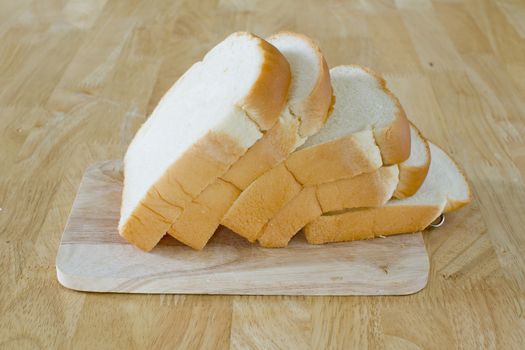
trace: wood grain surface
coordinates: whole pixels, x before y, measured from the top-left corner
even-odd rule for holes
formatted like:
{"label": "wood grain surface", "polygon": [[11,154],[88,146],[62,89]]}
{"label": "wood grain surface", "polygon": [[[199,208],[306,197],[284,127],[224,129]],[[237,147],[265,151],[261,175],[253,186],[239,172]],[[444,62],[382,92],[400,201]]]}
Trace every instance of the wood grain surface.
{"label": "wood grain surface", "polygon": [[120,214],[120,204],[122,196],[122,162],[118,160],[96,162],[89,167],[83,177],[60,243],[56,265],[58,281],[64,286],[79,291],[138,293],[257,295],[403,295],[415,293],[428,283],[429,261],[421,232],[372,240],[322,245],[309,245],[302,234],[296,236],[286,249],[267,249],[254,244],[224,228],[219,229],[203,251],[196,251],[184,245],[167,235],[152,252],[143,252],[125,241],[118,233],[117,227]]}
{"label": "wood grain surface", "polygon": [[[130,1],[94,0],[0,0],[0,284],[0,349],[111,349],[201,348],[210,349],[455,349],[520,349],[525,343],[525,114],[525,3],[520,0],[468,0],[296,1],[250,0],[180,1],[172,0]],[[389,86],[398,95],[409,116],[431,140],[444,147],[462,164],[472,183],[475,201],[468,207],[447,216],[446,226],[423,234],[431,262],[429,284],[422,292],[406,297],[321,297],[126,295],[80,293],[61,287],[56,278],[55,259],[60,239],[84,170],[95,161],[121,158],[133,134],[172,83],[206,51],[232,31],[244,29],[266,36],[283,29],[301,31],[318,40],[330,66],[346,63],[363,64],[384,73]]]}

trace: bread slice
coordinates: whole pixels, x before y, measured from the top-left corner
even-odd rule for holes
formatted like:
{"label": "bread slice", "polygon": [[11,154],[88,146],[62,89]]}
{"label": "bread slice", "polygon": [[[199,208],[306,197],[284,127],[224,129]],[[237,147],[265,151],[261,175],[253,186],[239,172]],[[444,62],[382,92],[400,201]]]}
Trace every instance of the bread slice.
{"label": "bread slice", "polygon": [[429,225],[441,214],[461,207],[469,203],[471,199],[471,192],[467,181],[461,171],[451,158],[440,148],[430,143],[431,163],[428,174],[420,189],[412,197],[392,200],[382,207],[349,210],[343,213],[336,213],[332,215],[324,215],[305,226],[305,235],[308,242],[313,244],[368,239],[376,237],[420,231],[424,229]]}
{"label": "bread slice", "polygon": [[[251,182],[283,160],[304,141],[306,137],[318,131],[326,120],[332,101],[332,92],[328,67],[317,45],[309,38],[299,33],[283,32],[268,38],[269,42],[282,52],[290,64],[292,76],[288,102],[277,123],[242,156],[216,183],[208,187],[183,212],[167,232],[178,240],[195,249],[202,249],[219,225],[223,215],[236,199],[241,190],[247,187]],[[236,191],[237,195],[232,194]]]}
{"label": "bread slice", "polygon": [[394,197],[400,199],[412,196],[416,193],[423,183],[427,175],[431,160],[429,145],[428,141],[423,137],[421,133],[412,122],[410,126],[411,138],[411,144],[410,157],[405,161],[399,164],[399,180],[398,185],[394,193]]}
{"label": "bread slice", "polygon": [[371,172],[385,165],[402,162],[408,158],[410,151],[410,131],[408,121],[398,100],[386,87],[385,80],[366,68],[355,66],[340,66],[330,70],[336,101],[333,112],[323,129],[318,133],[308,138],[305,144],[287,158],[282,165],[264,174],[244,190],[225,215],[221,223],[250,241],[254,241],[260,236],[265,225],[289,200],[297,195],[304,186],[314,186],[324,183],[352,177],[364,173]]}
{"label": "bread slice", "polygon": [[286,102],[291,73],[288,62],[277,49],[262,39],[246,32],[239,32],[231,35],[205,55],[203,60],[193,65],[170,89],[161,100],[149,118],[136,134],[127,151],[124,161],[124,185],[119,232],[127,240],[143,250],[151,250],[186,206],[221,175],[262,136],[262,132],[271,128],[278,119]]}
{"label": "bread slice", "polygon": [[282,208],[278,212],[267,224],[258,240],[263,247],[285,247],[293,236],[310,222],[325,214],[352,208],[367,207],[378,207],[383,205],[391,198],[393,193],[401,188],[417,191],[425,178],[430,164],[430,155],[428,143],[422,136],[418,129],[411,123],[410,127],[411,139],[411,150],[410,157],[400,165],[385,166],[373,172],[358,175],[354,177],[305,188]]}

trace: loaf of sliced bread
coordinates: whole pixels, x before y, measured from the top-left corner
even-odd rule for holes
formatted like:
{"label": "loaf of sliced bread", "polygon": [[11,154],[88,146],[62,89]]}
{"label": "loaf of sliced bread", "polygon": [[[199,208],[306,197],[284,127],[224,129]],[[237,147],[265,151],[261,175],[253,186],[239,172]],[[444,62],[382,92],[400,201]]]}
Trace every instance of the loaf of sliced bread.
{"label": "loaf of sliced bread", "polygon": [[354,66],[339,66],[330,71],[336,102],[331,116],[320,132],[308,138],[305,144],[297,151],[291,154],[282,164],[261,176],[244,190],[225,215],[221,223],[235,232],[251,241],[255,241],[261,235],[266,224],[286,203],[299,194],[304,186],[315,186],[320,184],[356,176],[363,173],[372,172],[384,165],[399,163],[406,160],[410,153],[410,132],[408,120],[398,100],[386,87],[385,81],[375,73],[365,68]]}
{"label": "loaf of sliced bread", "polygon": [[222,217],[236,199],[241,190],[245,189],[249,184],[265,172],[281,162],[293,151],[304,142],[306,138],[319,130],[326,120],[332,101],[332,91],[328,67],[320,50],[310,38],[300,34],[288,32],[282,32],[271,37],[267,40],[278,49],[290,63],[292,75],[288,101],[277,123],[242,156],[217,182],[209,186],[186,208],[169,229],[168,233],[183,243],[195,249],[202,249],[219,225]]}
{"label": "loaf of sliced bread", "polygon": [[264,131],[271,129],[277,120],[286,103],[291,74],[288,62],[276,48],[260,38],[248,33],[240,32],[231,35],[206,54],[202,61],[195,64],[177,81],[163,97],[149,118],[139,130],[130,144],[124,159],[124,184],[119,232],[125,239],[144,250],[152,249],[187,205],[220,176],[262,136]]}
{"label": "loaf of sliced bread", "polygon": [[[278,212],[267,224],[258,240],[263,247],[285,247],[293,236],[310,222],[325,214],[352,208],[369,207],[378,207],[385,204],[399,188],[408,188],[417,190],[426,176],[430,162],[430,155],[428,143],[422,136],[418,129],[411,124],[410,128],[411,136],[411,150],[410,157],[399,165],[385,166],[373,172],[358,175],[354,177],[331,182],[305,188],[282,208]],[[407,180],[409,184],[402,184]]]}
{"label": "loaf of sliced bread", "polygon": [[391,200],[385,206],[375,208],[352,209],[342,213],[334,213],[330,215],[323,215],[305,226],[305,235],[308,242],[314,244],[358,240],[390,235],[420,231],[424,229],[429,225],[441,214],[462,207],[471,201],[471,195],[469,185],[461,171],[452,159],[440,148],[430,143],[431,162],[428,174],[419,190],[412,197]]}

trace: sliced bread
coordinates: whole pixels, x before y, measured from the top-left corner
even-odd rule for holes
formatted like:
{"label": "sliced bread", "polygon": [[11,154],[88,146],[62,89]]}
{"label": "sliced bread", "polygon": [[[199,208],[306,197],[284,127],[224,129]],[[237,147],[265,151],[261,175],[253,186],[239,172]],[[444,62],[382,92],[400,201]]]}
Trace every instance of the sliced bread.
{"label": "sliced bread", "polygon": [[240,158],[216,183],[208,187],[187,207],[168,230],[169,234],[194,249],[202,249],[219,225],[223,215],[236,199],[241,190],[245,189],[249,184],[265,172],[281,162],[308,137],[319,130],[327,118],[332,101],[332,92],[328,67],[320,50],[310,38],[300,34],[288,32],[282,32],[271,37],[267,40],[278,49],[290,63],[292,75],[287,106],[280,115],[279,121]]}
{"label": "sliced bread", "polygon": [[119,232],[125,239],[144,250],[152,249],[186,206],[221,175],[261,137],[263,132],[271,128],[278,119],[286,102],[291,73],[288,62],[277,49],[262,39],[246,32],[239,32],[231,35],[206,54],[203,60],[193,65],[170,89],[132,140],[124,159],[124,184]]}
{"label": "sliced bread", "polygon": [[[385,204],[399,188],[408,188],[417,190],[426,176],[430,162],[430,155],[428,143],[414,125],[410,125],[411,138],[411,153],[409,158],[398,165],[386,166],[370,173],[361,174],[354,177],[305,188],[282,208],[278,212],[267,224],[258,240],[263,247],[285,247],[293,236],[310,222],[324,214],[352,208],[369,207],[378,207]],[[403,184],[406,180],[409,184]]]}
{"label": "sliced bread", "polygon": [[376,207],[384,205],[392,196],[398,182],[398,169],[396,165],[382,167],[372,172],[358,175],[348,179],[344,179],[315,186],[308,186],[301,190],[299,194],[285,204],[269,221],[262,231],[258,240],[262,247],[286,247],[291,238],[307,224],[330,210],[340,210],[348,208],[365,207]]}
{"label": "sliced bread", "polygon": [[410,127],[411,137],[411,144],[410,157],[405,161],[399,164],[399,180],[398,185],[394,193],[394,197],[400,199],[409,197],[416,193],[423,183],[427,175],[431,160],[429,145],[429,142],[424,138],[419,130],[411,123]]}
{"label": "sliced bread", "polygon": [[386,87],[384,80],[376,74],[365,68],[354,66],[339,66],[330,71],[336,101],[331,116],[321,131],[307,139],[306,143],[293,153],[279,166],[264,174],[244,190],[225,215],[221,223],[250,241],[254,241],[260,236],[265,225],[286,203],[297,195],[306,186],[314,186],[324,183],[352,177],[360,174],[374,171],[384,165],[402,162],[410,156],[410,131],[408,121],[398,100]]}
{"label": "sliced bread", "polygon": [[461,171],[451,158],[440,148],[430,143],[431,162],[429,171],[423,184],[413,196],[407,198],[390,200],[386,205],[376,208],[353,209],[342,213],[335,213],[331,215],[324,215],[316,219],[305,227],[305,235],[308,243],[317,244],[366,239],[382,236],[421,231],[429,225],[441,214],[461,207],[469,203],[471,199],[471,192],[467,181]]}

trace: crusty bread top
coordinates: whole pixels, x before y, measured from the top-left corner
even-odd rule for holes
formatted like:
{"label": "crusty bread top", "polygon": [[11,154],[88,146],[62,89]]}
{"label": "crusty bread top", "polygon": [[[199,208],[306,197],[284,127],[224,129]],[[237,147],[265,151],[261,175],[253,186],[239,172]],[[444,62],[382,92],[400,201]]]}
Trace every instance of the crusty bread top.
{"label": "crusty bread top", "polygon": [[323,125],[328,116],[328,112],[332,102],[332,88],[330,80],[329,69],[319,47],[312,39],[305,35],[288,31],[284,31],[275,34],[266,39],[284,55],[289,62],[292,72],[292,78],[289,97],[288,95],[288,108],[291,114],[300,119],[300,123],[299,133],[302,139],[318,132]]}
{"label": "crusty bread top", "polygon": [[[250,92],[242,99],[237,103],[258,126],[262,130],[268,130],[274,125],[286,104],[289,88],[291,81],[291,71],[287,60],[275,47],[259,37],[247,32],[238,32],[229,36],[246,36],[255,41],[263,58],[257,78]],[[227,90],[228,86],[220,86],[221,89]]]}

